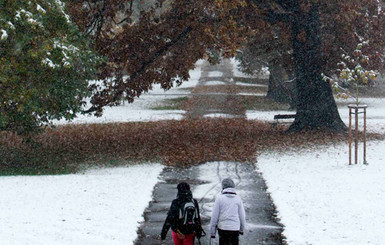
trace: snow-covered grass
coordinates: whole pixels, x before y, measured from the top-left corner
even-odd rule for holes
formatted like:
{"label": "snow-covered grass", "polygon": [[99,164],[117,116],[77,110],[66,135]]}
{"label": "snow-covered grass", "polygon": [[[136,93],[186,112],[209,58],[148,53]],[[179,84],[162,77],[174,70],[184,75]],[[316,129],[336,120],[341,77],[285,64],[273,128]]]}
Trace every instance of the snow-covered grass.
{"label": "snow-covered grass", "polygon": [[[166,99],[183,97],[189,94],[188,88],[194,88],[198,83],[201,73],[201,67],[204,61],[200,59],[196,64],[196,68],[189,72],[190,79],[179,86],[176,86],[166,91],[161,88],[159,84],[155,84],[149,92],[142,95],[132,103],[126,103],[119,106],[111,107],[105,107],[102,117],[96,117],[92,115],[80,115],[69,123],[75,124],[82,123],[100,123],[123,122],[129,122],[169,120],[181,120],[186,112],[182,110],[155,110],[151,108],[160,104]],[[67,124],[70,122],[63,120],[53,122],[57,125]]]}
{"label": "snow-covered grass", "polygon": [[384,227],[385,223],[385,187],[384,183],[385,175],[384,161],[385,141],[368,143],[367,159],[369,164],[348,165],[348,148],[347,144],[314,149],[301,152],[267,153],[258,157],[257,166],[267,182],[268,189],[278,210],[281,221],[285,226],[284,234],[290,244],[301,245],[309,244],[318,245],[343,245],[382,244],[385,239]]}
{"label": "snow-covered grass", "polygon": [[[270,193],[277,208],[282,223],[285,227],[284,233],[290,245],[354,245],[371,244],[380,245],[385,239],[383,228],[385,224],[385,188],[384,184],[385,174],[384,161],[385,141],[369,141],[367,145],[367,160],[370,165],[363,165],[363,144],[359,143],[359,164],[348,166],[348,143],[343,143],[333,146],[310,149],[301,152],[265,153],[258,157],[256,165],[266,181]],[[362,98],[361,103],[368,105],[367,112],[367,131],[372,132],[385,133],[385,103],[383,98]],[[247,119],[254,119],[271,121],[275,114],[296,113],[293,111],[247,111]],[[348,125],[349,119],[349,110],[346,105],[350,102],[343,100],[337,100],[339,112],[343,121]],[[363,126],[363,115],[359,114],[359,121],[360,131]],[[352,151],[352,160],[354,163],[354,151]]]}
{"label": "snow-covered grass", "polygon": [[237,82],[235,83],[237,86],[241,86],[256,87],[267,87],[267,85],[261,84],[246,83],[242,82]]}
{"label": "snow-covered grass", "polygon": [[266,96],[266,93],[237,93],[237,95],[246,96],[255,96],[259,97]]}
{"label": "snow-covered grass", "polygon": [[212,113],[204,115],[205,118],[239,118],[239,116],[233,114],[219,113]]}
{"label": "snow-covered grass", "polygon": [[[367,112],[367,128],[368,132],[385,133],[385,98],[363,98],[361,101],[362,104],[368,105]],[[283,110],[279,111],[265,111],[247,110],[246,115],[247,119],[252,120],[272,121],[275,114],[292,114],[296,111]],[[349,102],[353,103],[353,100],[337,100],[339,113],[342,119],[347,126],[349,122],[349,110],[347,106]],[[359,127],[362,131],[363,121],[363,114],[359,114]],[[355,119],[352,117],[353,121]],[[353,124],[354,127],[354,121]]]}
{"label": "snow-covered grass", "polygon": [[96,244],[131,244],[136,238],[136,231],[139,225],[138,221],[143,220],[142,214],[151,199],[153,187],[158,181],[158,176],[163,167],[159,164],[145,164],[125,167],[89,170],[81,174],[53,176],[28,176],[0,177],[0,191],[1,195],[0,204],[0,240],[2,245],[27,244],[35,245],[46,244],[77,244],[81,245]]}
{"label": "snow-covered grass", "polygon": [[[144,209],[150,200],[153,187],[162,168],[161,164],[147,164],[122,168],[91,170],[81,174],[54,176],[32,176],[0,177],[0,238],[1,244],[131,244],[136,237],[136,231]],[[379,244],[385,239],[385,234],[382,230],[385,225],[385,188],[383,184],[385,177],[382,154],[385,150],[385,142],[368,142],[367,165],[348,166],[347,146],[343,144],[327,148],[314,149],[301,152],[265,153],[258,158],[257,166],[267,181],[268,188],[276,205],[282,222],[285,226],[284,234],[291,245],[344,245]],[[196,86],[201,75],[200,60],[196,69],[190,72],[191,79],[180,86],[165,92],[157,85],[153,90],[137,99],[134,103],[106,109],[103,118],[81,116],[71,123],[94,123],[136,121],[148,121],[168,119],[181,119],[185,111],[150,110],[151,106],[167,98],[176,98],[184,96],[190,92],[184,89]],[[385,104],[383,99],[362,99],[368,106],[368,130],[372,132],[385,132]],[[247,111],[247,118],[271,121],[275,114],[295,113],[291,111]],[[344,105],[339,108],[342,119],[348,123],[348,108]],[[234,76],[249,77],[235,69]],[[238,86],[250,86],[250,84],[237,82]],[[213,113],[208,117],[227,116]],[[209,75],[218,76],[218,71]],[[234,67],[238,64],[232,59]],[[62,124],[67,122],[60,121],[56,124]]]}
{"label": "snow-covered grass", "polygon": [[[361,104],[365,104],[368,106],[367,111],[367,131],[374,132],[385,133],[385,98],[362,98],[360,102]],[[339,106],[339,112],[343,121],[348,125],[349,121],[349,110],[346,104],[350,102],[350,103],[354,104],[352,98],[351,100],[345,101],[337,100],[337,102],[344,102],[344,105]],[[363,121],[363,116],[361,113],[359,116],[359,123],[360,129],[362,129]]]}
{"label": "snow-covered grass", "polygon": [[[256,165],[266,181],[268,189],[277,208],[282,223],[285,227],[283,232],[287,239],[289,245],[360,245],[364,244],[381,245],[385,239],[385,234],[383,230],[385,226],[385,168],[384,163],[385,141],[369,141],[367,145],[367,160],[370,165],[363,165],[363,144],[359,144],[359,164],[348,166],[348,143],[342,143],[338,145],[304,150],[300,152],[291,152],[277,153],[273,152],[265,153],[258,157]],[[367,104],[367,132],[385,133],[385,98],[361,98],[361,104]],[[296,111],[249,111],[245,114],[249,120],[257,120],[272,121],[275,114],[290,114]],[[338,109],[343,121],[348,125],[349,121],[349,110],[346,105],[354,101],[337,99]],[[359,114],[359,126],[361,131],[363,126],[363,115]],[[354,163],[354,150],[352,155]]]}
{"label": "snow-covered grass", "polygon": [[217,71],[212,71],[207,73],[209,74],[206,76],[211,77],[219,77],[223,76],[223,72]]}
{"label": "snow-covered grass", "polygon": [[[0,193],[2,197],[0,201],[0,244],[4,245],[23,244],[85,244],[132,244],[137,236],[136,232],[140,222],[143,218],[142,214],[152,197],[153,188],[163,167],[159,164],[142,164],[124,167],[89,170],[79,174],[51,176],[24,176],[0,177]],[[195,69],[190,71],[190,80],[165,92],[158,84],[154,86],[152,90],[138,98],[131,104],[126,104],[116,107],[105,108],[104,115],[98,118],[91,116],[79,116],[70,123],[94,123],[165,120],[182,118],[184,111],[178,110],[155,110],[149,109],[154,105],[161,103],[165,99],[182,97],[189,93],[188,89],[196,86],[201,75],[201,66],[204,61],[198,61]],[[54,123],[59,125],[69,123],[63,120]]]}
{"label": "snow-covered grass", "polygon": [[226,83],[222,81],[218,81],[214,80],[213,81],[209,81],[202,83],[206,86],[211,86],[222,85],[226,85]]}
{"label": "snow-covered grass", "polygon": [[[170,120],[178,120],[182,119],[185,112],[182,110],[161,110],[141,109],[136,107],[129,104],[115,107],[111,107],[105,108],[102,117],[95,117],[91,115],[79,116],[70,122],[76,124],[81,123],[101,123],[124,122],[145,122],[149,121]],[[68,124],[68,122],[62,120],[56,123],[57,125],[64,124]]]}

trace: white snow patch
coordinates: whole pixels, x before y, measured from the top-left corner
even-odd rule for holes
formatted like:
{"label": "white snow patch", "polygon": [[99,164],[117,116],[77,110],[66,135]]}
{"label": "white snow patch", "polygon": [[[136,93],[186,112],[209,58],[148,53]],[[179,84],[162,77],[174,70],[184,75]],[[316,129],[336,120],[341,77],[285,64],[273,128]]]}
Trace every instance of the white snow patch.
{"label": "white snow patch", "polygon": [[59,66],[53,63],[53,61],[48,58],[44,58],[46,59],[42,60],[42,63],[47,66],[52,68],[56,68],[59,67]]}
{"label": "white snow patch", "polygon": [[[53,121],[57,125],[73,123],[99,123],[122,122],[152,121],[167,120],[180,120],[183,118],[185,111],[181,110],[153,110],[152,107],[160,105],[167,99],[187,96],[191,93],[184,88],[190,88],[194,87],[198,84],[201,73],[201,65],[205,62],[200,60],[196,64],[196,68],[189,71],[190,79],[187,81],[182,83],[181,86],[171,88],[170,90],[164,91],[159,84],[155,84],[152,89],[152,90],[135,99],[134,103],[126,103],[122,105],[114,107],[108,107],[104,108],[104,112],[102,117],[97,117],[90,115],[80,115],[69,123],[63,119],[59,121]],[[98,82],[94,81],[92,82],[96,83]]]}
{"label": "white snow patch", "polygon": [[[381,98],[362,98],[360,102],[361,104],[365,104],[369,107],[365,110],[367,111],[367,130],[371,132],[385,133],[385,99]],[[349,108],[345,105],[343,106],[339,106],[339,112],[342,119],[347,126],[349,122]],[[359,114],[359,127],[362,131],[363,125],[363,114]],[[343,100],[346,103],[350,101]],[[337,100],[338,102],[342,100]],[[354,100],[349,100],[352,102]],[[354,126],[354,121],[353,123]]]}
{"label": "white snow patch", "polygon": [[[297,152],[287,152],[278,154],[270,153],[262,154],[258,159],[257,166],[267,182],[268,189],[278,210],[281,221],[285,226],[284,234],[288,240],[289,244],[341,245],[381,244],[385,237],[383,230],[385,223],[385,188],[382,182],[385,178],[384,157],[385,141],[369,141],[367,147],[367,160],[369,165],[363,165],[363,144],[359,144],[359,165],[348,166],[348,143],[342,143],[336,146],[325,147]],[[385,104],[383,98],[363,98],[360,103],[368,105],[367,112],[367,128],[369,132],[385,133]],[[296,113],[292,111],[247,111],[247,118],[261,120],[272,121],[275,114]],[[343,121],[348,125],[349,119],[349,110],[346,105],[350,101],[342,100],[337,100],[338,103],[345,102],[338,109]],[[359,125],[361,131],[363,124],[363,115],[359,114]]]}
{"label": "white snow patch", "polygon": [[2,29],[1,28],[1,32],[2,32],[0,40],[6,40],[8,38],[8,34],[6,30]]}
{"label": "white snow patch", "polygon": [[62,13],[66,19],[67,23],[71,23],[71,21],[69,15],[65,13],[64,8],[65,10],[65,5],[62,1],[58,0],[55,0],[56,3]]}
{"label": "white snow patch", "polygon": [[222,81],[206,81],[208,82],[203,82],[203,85],[208,86],[224,85],[226,85],[226,83]]}
{"label": "white snow patch", "polygon": [[61,41],[55,40],[53,46],[55,47],[53,48],[58,48],[62,49],[62,52],[64,56],[68,59],[68,57],[64,51],[68,51],[72,53],[76,53],[75,54],[79,52],[79,48],[71,44],[66,44],[59,42]]}
{"label": "white snow patch", "polygon": [[239,86],[243,86],[258,87],[268,87],[267,85],[261,84],[249,83],[239,82],[234,83]]}
{"label": "white snow patch", "polygon": [[[222,190],[221,185],[221,180],[218,179],[219,177],[217,173],[217,169],[219,164],[224,164],[224,162],[209,162],[199,166],[199,179],[207,182],[206,184],[202,184],[197,186],[196,187],[193,191],[194,198],[200,199],[203,198],[212,199],[216,197],[216,195],[220,194],[221,190]],[[225,177],[229,177],[231,176],[227,176]]]}
{"label": "white snow patch", "polygon": [[256,97],[266,96],[266,93],[237,93],[237,95],[248,96],[258,96]]}
{"label": "white snow patch", "polygon": [[384,183],[385,175],[384,161],[385,141],[379,142],[368,142],[367,159],[370,165],[348,165],[348,148],[347,143],[320,149],[320,148],[299,152],[288,152],[280,154],[265,153],[259,156],[257,165],[266,181],[273,200],[278,210],[281,221],[285,226],[284,234],[290,244],[341,245],[382,244],[385,238],[383,230],[385,223],[385,187]]}
{"label": "white snow patch", "polygon": [[160,164],[145,164],[134,166],[115,168],[93,170],[80,174],[56,176],[32,176],[0,177],[0,192],[2,197],[0,201],[0,236],[1,244],[7,245],[18,244],[85,244],[132,244],[137,236],[136,232],[139,225],[138,222],[143,220],[142,214],[151,199],[152,191],[158,180],[158,176],[163,168]]}
{"label": "white snow patch", "polygon": [[233,114],[219,113],[212,113],[204,115],[205,118],[239,118],[239,116]]}
{"label": "white snow patch", "polygon": [[23,9],[16,11],[15,19],[18,20],[21,18],[21,14],[23,14],[28,17],[31,18],[32,18],[33,14],[30,12]]}
{"label": "white snow patch", "polygon": [[37,10],[43,13],[47,13],[45,12],[47,11],[38,4],[37,5]]}
{"label": "white snow patch", "polygon": [[217,71],[212,71],[207,73],[209,74],[206,76],[211,77],[222,77],[223,76],[223,72]]}
{"label": "white snow patch", "polygon": [[15,27],[11,21],[8,21],[7,23],[12,30],[15,30]]}
{"label": "white snow patch", "polygon": [[103,116],[97,117],[90,115],[81,115],[76,118],[70,122],[68,122],[63,119],[59,121],[55,121],[55,125],[67,124],[74,123],[72,124],[91,123],[102,123],[125,122],[146,122],[150,121],[171,120],[180,120],[183,118],[185,111],[181,110],[161,110],[139,109],[130,106],[134,104],[125,105],[114,107],[109,107],[104,110]]}
{"label": "white snow patch", "polygon": [[240,62],[234,58],[231,58],[230,61],[233,66],[233,75],[236,77],[241,77],[248,78],[253,77],[249,75],[244,73],[239,70],[239,66]]}

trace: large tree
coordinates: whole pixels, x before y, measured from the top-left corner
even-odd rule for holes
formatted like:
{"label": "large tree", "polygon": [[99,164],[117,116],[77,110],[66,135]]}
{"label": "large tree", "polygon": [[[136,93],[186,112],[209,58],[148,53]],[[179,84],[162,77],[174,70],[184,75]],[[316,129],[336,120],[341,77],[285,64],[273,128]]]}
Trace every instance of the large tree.
{"label": "large tree", "polygon": [[[279,39],[272,41],[258,34],[252,38],[253,42],[258,42],[262,45],[247,46],[247,48],[258,52],[263,47],[270,48],[279,42],[279,47],[275,49],[276,53],[286,54],[289,52],[293,54],[294,70],[296,85],[296,99],[297,117],[290,129],[294,131],[309,128],[325,127],[340,130],[345,128],[340,118],[333,97],[330,85],[322,79],[321,73],[331,75],[335,73],[342,53],[352,53],[357,44],[365,40],[370,40],[371,45],[370,56],[371,61],[376,69],[382,69],[382,62],[384,42],[383,31],[384,14],[379,1],[304,1],[300,0],[286,1],[271,0],[273,1],[254,1],[258,9],[264,13],[266,22],[270,24],[269,28],[263,29],[273,31],[273,35]],[[258,21],[262,17],[253,15],[254,9],[249,14],[251,19]],[[277,56],[286,61],[277,64],[287,64],[290,59]],[[266,57],[262,57],[266,62],[270,62]],[[261,29],[257,26],[253,26],[253,29]],[[283,26],[287,31],[281,31]]]}
{"label": "large tree", "polygon": [[[294,123],[291,127],[291,130],[300,130],[306,128],[314,128],[325,127],[339,130],[345,128],[345,126],[340,118],[333,96],[330,84],[324,81],[321,75],[336,67],[339,56],[343,50],[352,50],[356,44],[366,38],[373,42],[372,47],[374,51],[382,50],[384,45],[383,41],[375,43],[373,31],[380,26],[371,23],[379,17],[384,21],[384,15],[378,1],[303,1],[295,0],[293,1],[276,1],[279,5],[283,13],[270,12],[273,20],[276,18],[280,21],[285,21],[291,24],[291,39],[295,64],[296,85],[298,94],[297,109],[297,115]],[[372,52],[372,58],[378,62],[380,57]]]}
{"label": "large tree", "polygon": [[0,0],[0,88],[0,130],[7,130],[25,133],[38,129],[41,125],[56,119],[66,118],[71,119],[82,110],[82,100],[89,95],[88,82],[96,72],[95,68],[99,59],[89,48],[89,43],[64,11],[64,3],[57,0],[36,0],[32,1],[14,0]]}
{"label": "large tree", "polygon": [[238,51],[236,57],[239,62],[239,68],[247,74],[259,76],[262,72],[263,74],[268,67],[269,75],[267,97],[281,103],[290,103],[293,108],[295,108],[295,92],[293,84],[294,66],[292,55],[292,47],[290,43],[282,37],[282,31],[287,32],[287,25],[283,23],[275,26],[264,27],[263,36],[260,35],[256,36],[252,33],[247,40],[245,47]]}
{"label": "large tree", "polygon": [[[154,1],[154,5],[141,13],[136,22],[120,22],[116,18],[131,20],[132,11],[126,11],[136,0],[117,1],[113,0],[100,0],[96,1],[70,1],[71,14],[80,25],[97,39],[96,49],[109,58],[100,77],[105,83],[101,86],[95,85],[90,111],[101,113],[103,106],[117,104],[123,97],[131,101],[137,96],[151,88],[152,84],[159,83],[166,89],[181,81],[188,80],[188,70],[193,67],[195,61],[200,58],[209,57],[218,52],[225,56],[234,55],[235,50],[246,44],[248,40],[261,40],[272,26],[280,25],[284,28],[278,37],[288,44],[292,50],[298,96],[297,107],[297,116],[290,130],[316,129],[325,127],[341,131],[346,127],[339,116],[330,85],[322,79],[321,73],[327,73],[336,68],[341,52],[353,51],[360,39],[370,40],[371,46],[369,52],[373,67],[380,67],[383,56],[384,40],[383,36],[384,18],[384,8],[379,6],[383,2],[376,0],[289,0],[192,0]],[[164,2],[168,3],[167,9],[163,6]],[[255,38],[246,38],[253,34]]]}

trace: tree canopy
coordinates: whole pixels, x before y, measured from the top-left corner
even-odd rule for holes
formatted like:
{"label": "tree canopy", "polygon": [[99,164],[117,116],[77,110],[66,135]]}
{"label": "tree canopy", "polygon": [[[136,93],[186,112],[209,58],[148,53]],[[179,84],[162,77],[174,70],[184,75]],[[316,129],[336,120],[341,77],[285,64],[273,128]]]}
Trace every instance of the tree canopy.
{"label": "tree canopy", "polygon": [[227,57],[235,55],[235,51],[253,43],[257,48],[270,52],[279,51],[277,55],[290,53],[292,57],[289,62],[293,64],[298,99],[297,116],[293,127],[297,130],[324,127],[340,130],[344,127],[337,110],[329,84],[323,80],[321,74],[329,74],[336,71],[342,52],[352,52],[358,43],[368,39],[370,43],[368,54],[372,68],[382,69],[384,56],[384,8],[382,0],[343,0],[339,1],[329,0],[206,0],[179,0],[167,1],[163,0],[151,1],[152,5],[146,8],[134,22],[132,18],[132,5],[143,2],[138,0],[116,1],[112,0],[84,1],[69,1],[70,12],[76,22],[97,41],[95,48],[109,59],[99,77],[105,82],[102,86],[93,85],[92,107],[88,110],[101,114],[103,106],[117,104],[123,98],[130,101],[150,89],[152,84],[159,83],[166,89],[188,79],[188,71],[199,58],[214,60],[219,55]]}
{"label": "tree canopy", "polygon": [[204,57],[213,59],[219,53],[225,56],[233,55],[235,51],[241,44],[240,32],[243,28],[239,26],[234,18],[229,18],[231,12],[242,6],[244,1],[155,1],[154,5],[142,12],[137,21],[131,21],[130,4],[138,1],[93,1],[92,3],[75,1],[69,1],[68,8],[75,21],[87,32],[97,40],[96,49],[102,54],[108,57],[108,61],[103,66],[103,70],[100,74],[100,78],[104,81],[103,85],[98,84],[93,86],[94,93],[92,99],[92,106],[89,111],[96,111],[97,114],[102,112],[103,106],[118,104],[123,97],[129,101],[151,89],[152,84],[159,83],[165,90],[189,78],[189,69],[193,68],[196,61]]}
{"label": "tree canopy", "polygon": [[94,52],[90,51],[90,43],[66,13],[64,3],[57,0],[35,0],[31,1],[15,0],[10,1],[0,0],[0,7],[0,130],[8,130],[23,133],[35,130],[43,123],[47,123],[54,119],[71,119],[82,110],[82,100],[89,95],[88,82],[96,73],[96,66],[101,60]]}
{"label": "tree canopy", "polygon": [[[382,1],[374,0],[175,0],[102,0],[84,1],[66,0],[66,9],[61,1],[2,1],[0,24],[1,46],[1,92],[4,100],[0,109],[1,128],[15,128],[19,121],[38,123],[61,117],[71,118],[81,110],[81,102],[90,90],[91,104],[86,111],[101,115],[104,106],[117,105],[124,99],[131,102],[155,84],[160,84],[166,90],[189,79],[188,72],[198,59],[205,58],[213,62],[220,56],[229,57],[252,43],[262,51],[278,54],[274,59],[293,67],[298,100],[297,105],[297,116],[292,129],[297,130],[325,127],[340,130],[344,128],[335,104],[330,84],[324,81],[321,74],[331,74],[337,69],[342,53],[353,52],[358,43],[368,40],[370,44],[364,51],[370,60],[369,69],[383,69],[384,49],[384,7]],[[98,82],[88,84],[88,80],[95,71],[93,67],[97,60],[94,54],[86,50],[88,43],[85,38],[94,40],[93,50],[106,59],[98,70]],[[66,11],[85,36],[79,34]]]}

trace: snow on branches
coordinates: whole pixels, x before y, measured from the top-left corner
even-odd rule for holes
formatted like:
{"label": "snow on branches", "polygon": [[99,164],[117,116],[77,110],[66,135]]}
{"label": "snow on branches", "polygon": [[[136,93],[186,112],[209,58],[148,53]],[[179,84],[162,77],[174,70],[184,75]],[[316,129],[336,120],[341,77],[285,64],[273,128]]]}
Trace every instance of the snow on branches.
{"label": "snow on branches", "polygon": [[96,71],[96,66],[100,61],[99,56],[89,50],[90,42],[83,35],[65,12],[65,6],[63,2],[58,0],[34,0],[28,1],[17,0],[8,2],[0,10],[0,95],[2,101],[0,105],[0,130],[7,130],[25,133],[32,131],[44,123],[48,123],[54,119],[65,118],[69,120],[82,110],[82,101],[88,94],[88,80],[94,78]]}
{"label": "snow on branches", "polygon": [[[370,60],[369,56],[365,55],[363,51],[363,47],[369,47],[369,40],[358,43],[355,49],[350,56],[346,51],[341,55],[341,59],[338,63],[339,69],[337,69],[338,75],[338,79],[334,80],[327,76],[322,74],[325,81],[331,81],[333,89],[334,89],[338,96],[346,99],[350,97],[355,99],[356,104],[359,104],[359,86],[363,86],[368,85],[370,80],[375,80],[379,73],[375,70],[368,69],[367,67],[369,66]],[[356,92],[351,93],[348,89],[344,88],[342,84],[349,86],[354,86]]]}

